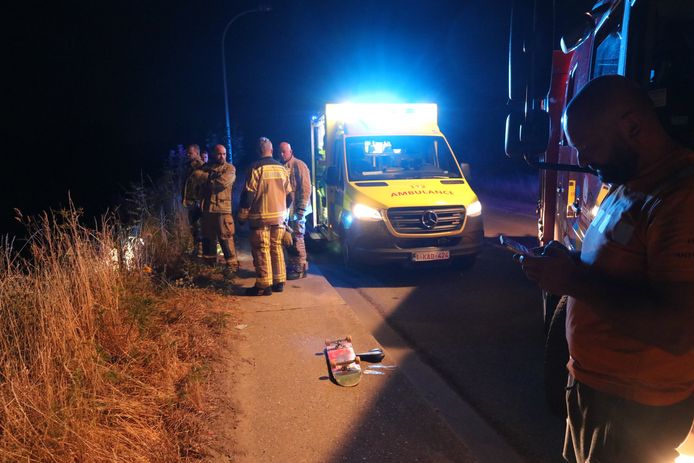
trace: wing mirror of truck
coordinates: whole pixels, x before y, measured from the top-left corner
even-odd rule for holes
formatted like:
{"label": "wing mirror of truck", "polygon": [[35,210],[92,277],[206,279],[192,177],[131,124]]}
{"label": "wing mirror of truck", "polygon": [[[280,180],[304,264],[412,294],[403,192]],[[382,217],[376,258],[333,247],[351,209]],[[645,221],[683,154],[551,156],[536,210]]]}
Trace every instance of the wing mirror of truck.
{"label": "wing mirror of truck", "polygon": [[326,181],[327,185],[332,186],[338,186],[339,184],[339,175],[338,170],[336,166],[330,166],[327,168],[326,175]]}
{"label": "wing mirror of truck", "polygon": [[567,29],[562,35],[560,42],[561,49],[565,53],[569,53],[575,50],[591,36],[596,29],[600,27],[619,2],[610,3],[601,0],[593,6],[592,10],[583,13],[578,20],[571,20]]}
{"label": "wing mirror of truck", "polygon": [[509,99],[514,102],[521,102],[544,99],[548,93],[550,85],[553,44],[554,4],[553,0],[515,0],[512,7],[511,26],[509,41]]}
{"label": "wing mirror of truck", "polygon": [[541,109],[532,109],[527,112],[519,111],[512,111],[508,116],[506,121],[505,148],[508,157],[531,156],[535,156],[545,152],[548,145],[550,130],[550,123],[549,114],[545,111]]}

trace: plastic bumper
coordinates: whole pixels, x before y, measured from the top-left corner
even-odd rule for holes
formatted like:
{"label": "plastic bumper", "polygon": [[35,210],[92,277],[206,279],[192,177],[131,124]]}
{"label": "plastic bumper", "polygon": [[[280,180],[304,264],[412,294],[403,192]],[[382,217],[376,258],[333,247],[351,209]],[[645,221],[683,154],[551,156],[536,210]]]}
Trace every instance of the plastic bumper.
{"label": "plastic bumper", "polygon": [[414,252],[449,251],[451,259],[458,257],[472,256],[477,254],[481,251],[484,236],[482,215],[475,217],[468,217],[464,229],[460,232],[443,237],[433,238],[422,236],[403,238],[397,238],[391,235],[383,221],[376,222],[355,220],[349,230],[346,231],[346,238],[351,254],[355,260],[366,262],[411,262]]}

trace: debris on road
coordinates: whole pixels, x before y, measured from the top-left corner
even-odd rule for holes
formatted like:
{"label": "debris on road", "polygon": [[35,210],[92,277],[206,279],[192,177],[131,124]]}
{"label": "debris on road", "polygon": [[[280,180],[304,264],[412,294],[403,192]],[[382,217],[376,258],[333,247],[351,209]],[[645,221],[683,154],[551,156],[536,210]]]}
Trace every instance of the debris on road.
{"label": "debris on road", "polygon": [[386,354],[379,348],[372,348],[368,352],[360,353],[356,354],[361,360],[366,362],[373,363],[378,363],[382,361]]}

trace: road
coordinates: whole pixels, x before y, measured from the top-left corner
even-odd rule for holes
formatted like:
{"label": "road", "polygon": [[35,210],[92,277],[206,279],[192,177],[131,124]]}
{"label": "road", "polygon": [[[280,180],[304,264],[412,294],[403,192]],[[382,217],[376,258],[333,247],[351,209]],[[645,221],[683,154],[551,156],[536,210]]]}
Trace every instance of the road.
{"label": "road", "polygon": [[396,266],[344,269],[336,253],[327,252],[311,256],[331,284],[348,300],[358,298],[379,314],[384,325],[374,327],[372,335],[379,341],[393,331],[461,398],[521,455],[530,462],[559,462],[564,430],[564,421],[549,414],[544,403],[542,376],[543,330],[539,289],[525,278],[511,258],[511,254],[497,245],[500,232],[529,244],[533,242],[536,231],[533,205],[482,198],[484,206],[486,244],[474,267],[462,273],[449,268],[430,268],[404,269]]}

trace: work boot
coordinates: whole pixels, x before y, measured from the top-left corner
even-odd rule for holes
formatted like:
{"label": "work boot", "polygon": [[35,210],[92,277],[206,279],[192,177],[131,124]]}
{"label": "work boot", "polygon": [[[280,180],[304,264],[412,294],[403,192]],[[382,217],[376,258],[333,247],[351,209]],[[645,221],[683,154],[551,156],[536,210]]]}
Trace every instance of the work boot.
{"label": "work boot", "polygon": [[307,276],[305,271],[297,272],[291,271],[293,272],[288,272],[287,276],[287,280],[296,280],[304,278]]}
{"label": "work boot", "polygon": [[272,293],[272,287],[269,286],[265,288],[261,288],[256,286],[252,286],[254,287],[246,288],[245,293],[246,296],[270,296]]}
{"label": "work boot", "polygon": [[200,242],[196,242],[198,243],[194,243],[194,245],[190,255],[194,258],[200,257],[202,254],[202,243]]}
{"label": "work boot", "polygon": [[225,265],[222,271],[223,274],[225,278],[229,278],[235,275],[238,271],[238,267],[234,267],[229,265]]}
{"label": "work boot", "polygon": [[226,261],[226,266],[231,272],[236,273],[239,271],[240,265],[238,261],[237,261],[230,260]]}
{"label": "work boot", "polygon": [[272,285],[272,291],[275,292],[283,292],[285,284],[284,282],[279,282],[281,283],[276,283]]}

